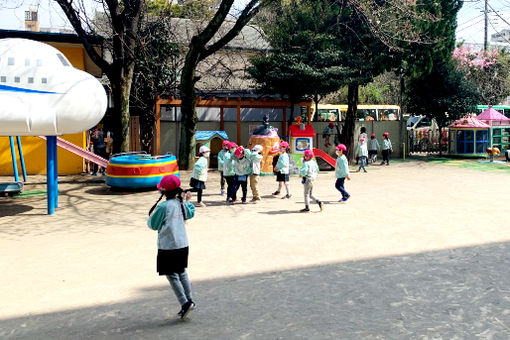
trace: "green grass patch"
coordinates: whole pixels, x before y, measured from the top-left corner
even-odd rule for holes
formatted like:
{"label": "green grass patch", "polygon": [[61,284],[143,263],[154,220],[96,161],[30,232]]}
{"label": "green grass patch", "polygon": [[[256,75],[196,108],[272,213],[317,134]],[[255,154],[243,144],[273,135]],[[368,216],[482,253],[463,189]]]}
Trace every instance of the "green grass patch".
{"label": "green grass patch", "polygon": [[[505,163],[503,164],[499,163],[481,162],[477,159],[450,158],[444,157],[413,157],[412,160],[418,160],[434,164],[438,164],[458,167],[480,171],[491,172],[499,172],[510,173],[510,163]],[[480,160],[485,161],[484,159],[480,159]]]}
{"label": "green grass patch", "polygon": [[12,197],[17,198],[28,198],[32,197],[45,196],[47,195],[47,191],[45,190],[31,190],[29,191],[23,191],[19,194]]}

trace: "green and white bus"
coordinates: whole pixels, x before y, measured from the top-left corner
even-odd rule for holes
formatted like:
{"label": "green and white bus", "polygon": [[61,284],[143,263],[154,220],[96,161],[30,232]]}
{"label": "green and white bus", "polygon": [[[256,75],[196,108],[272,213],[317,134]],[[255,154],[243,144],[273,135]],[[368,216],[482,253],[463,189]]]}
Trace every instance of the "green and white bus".
{"label": "green and white bus", "polygon": [[[510,106],[506,105],[492,105],[491,107],[496,110],[503,114],[507,117],[510,118]],[[489,108],[489,105],[477,105],[477,109],[479,115],[481,113],[485,110]]]}

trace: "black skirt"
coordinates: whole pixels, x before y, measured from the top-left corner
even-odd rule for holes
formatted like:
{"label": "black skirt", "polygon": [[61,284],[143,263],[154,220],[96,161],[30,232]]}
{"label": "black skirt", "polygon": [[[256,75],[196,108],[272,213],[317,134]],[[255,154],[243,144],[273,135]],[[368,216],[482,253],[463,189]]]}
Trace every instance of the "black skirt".
{"label": "black skirt", "polygon": [[283,174],[280,172],[278,172],[276,176],[276,181],[279,182],[288,182],[289,180],[289,174]]}
{"label": "black skirt", "polygon": [[157,260],[157,272],[161,275],[169,275],[175,273],[182,273],[188,265],[188,261],[189,247],[184,248],[167,250],[162,249],[158,249]]}
{"label": "black skirt", "polygon": [[190,185],[192,188],[201,189],[206,189],[205,183],[203,181],[197,180],[198,179],[192,177],[190,180]]}

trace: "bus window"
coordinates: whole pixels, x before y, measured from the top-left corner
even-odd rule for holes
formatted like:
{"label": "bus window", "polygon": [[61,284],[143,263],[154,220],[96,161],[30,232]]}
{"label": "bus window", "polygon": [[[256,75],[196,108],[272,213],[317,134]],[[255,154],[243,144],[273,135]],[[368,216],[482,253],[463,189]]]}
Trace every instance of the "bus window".
{"label": "bus window", "polygon": [[397,109],[379,109],[379,120],[398,120],[399,113]]}
{"label": "bus window", "polygon": [[318,113],[316,116],[316,121],[334,121],[334,122],[338,121],[338,109],[320,109],[319,108]]}
{"label": "bus window", "polygon": [[356,115],[356,119],[360,121],[369,120],[375,120],[377,119],[376,110],[374,109],[358,109]]}
{"label": "bus window", "polygon": [[504,109],[504,113],[503,113],[506,117],[510,118],[510,109]]}

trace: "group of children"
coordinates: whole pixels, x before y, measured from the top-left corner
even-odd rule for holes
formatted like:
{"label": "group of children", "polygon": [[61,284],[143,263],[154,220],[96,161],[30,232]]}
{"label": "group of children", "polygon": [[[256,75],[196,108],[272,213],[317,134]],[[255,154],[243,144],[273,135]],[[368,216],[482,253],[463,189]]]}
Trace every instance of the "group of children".
{"label": "group of children", "polygon": [[[201,156],[195,164],[190,182],[191,190],[182,190],[180,178],[174,175],[167,175],[163,177],[157,187],[162,195],[149,211],[149,218],[147,223],[150,228],[158,231],[158,250],[156,262],[157,271],[161,276],[165,275],[181,306],[180,310],[177,314],[181,319],[185,318],[196,306],[193,300],[192,286],[186,271],[188,265],[189,245],[184,221],[194,216],[195,206],[190,203],[191,191],[197,192],[198,206],[206,206],[201,200],[207,177],[207,159],[210,154],[210,148],[203,146],[198,150]],[[223,149],[218,156],[221,179],[221,189],[224,194],[224,184],[227,183],[227,202],[235,203],[237,191],[241,186],[243,195],[242,202],[246,203],[247,179],[249,175],[254,201],[260,200],[258,189],[258,179],[262,157],[262,146],[256,144],[251,151],[238,146],[232,142],[224,141]],[[310,212],[310,197],[323,211],[323,204],[313,193],[314,182],[317,177],[319,169],[312,150],[304,151],[303,163],[299,172],[304,188],[305,208],[300,212]],[[290,171],[289,148],[288,142],[280,142],[280,156],[274,169],[278,183],[278,190],[272,194],[278,195],[284,184],[287,194],[281,198],[290,198],[289,169]],[[335,169],[336,181],[335,186],[342,196],[341,202],[345,202],[350,196],[344,188],[345,178],[350,181],[348,163],[344,153],[347,149],[345,145],[341,144],[336,147],[337,159]],[[158,205],[162,197],[166,197],[166,201]]]}
{"label": "group of children", "polygon": [[[377,158],[378,150],[381,149],[379,142],[378,142],[374,133],[371,134],[370,140],[367,139],[366,129],[362,126],[357,147],[355,151],[356,160],[356,164],[360,163],[360,165],[357,171],[362,171],[367,172],[365,167],[369,162],[373,164],[377,162]],[[388,132],[383,132],[383,143],[382,152],[383,160],[380,165],[389,165],[389,155],[393,152],[392,147],[391,141]]]}

